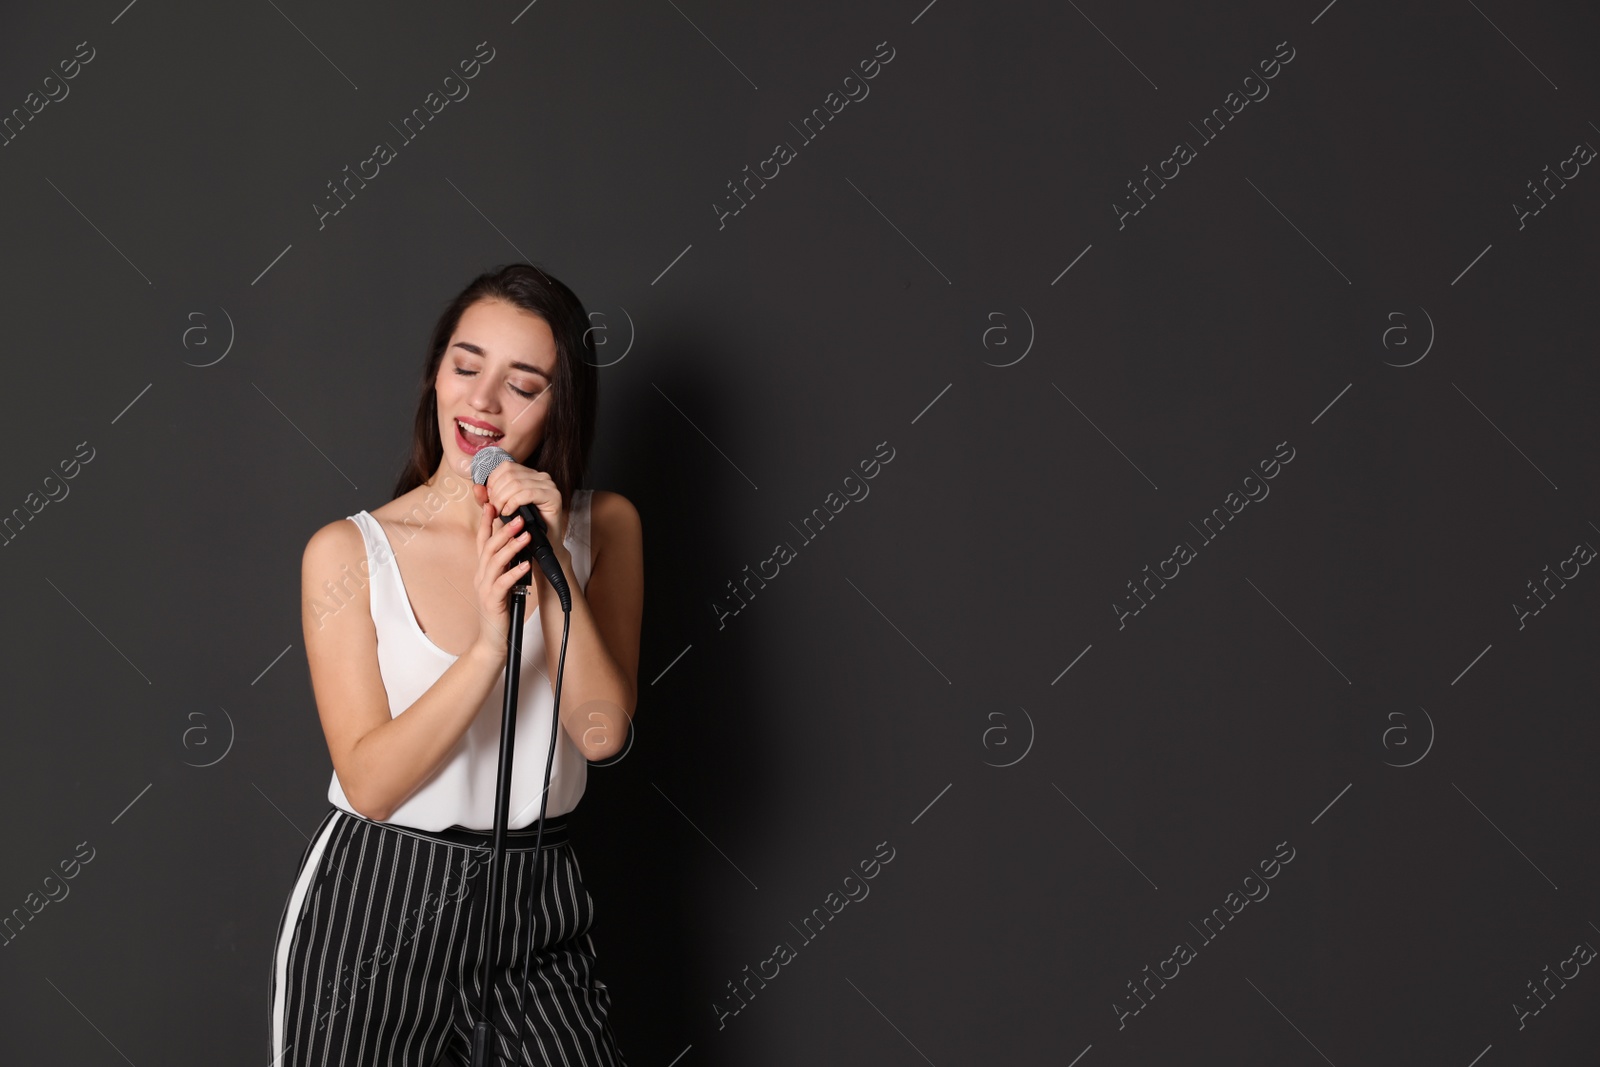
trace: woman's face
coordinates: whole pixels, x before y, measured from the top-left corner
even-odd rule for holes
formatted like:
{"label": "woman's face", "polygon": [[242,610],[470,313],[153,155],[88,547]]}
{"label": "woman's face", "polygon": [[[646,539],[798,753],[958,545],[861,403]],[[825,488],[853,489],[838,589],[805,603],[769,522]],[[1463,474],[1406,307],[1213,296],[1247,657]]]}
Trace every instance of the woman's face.
{"label": "woman's face", "polygon": [[[488,299],[475,302],[462,314],[442,357],[434,384],[444,463],[470,478],[472,455],[490,444],[505,450],[519,463],[524,462],[541,442],[551,398],[545,395],[556,371],[557,349],[551,328],[541,317],[499,300]],[[475,434],[472,429],[489,431],[487,435]]]}

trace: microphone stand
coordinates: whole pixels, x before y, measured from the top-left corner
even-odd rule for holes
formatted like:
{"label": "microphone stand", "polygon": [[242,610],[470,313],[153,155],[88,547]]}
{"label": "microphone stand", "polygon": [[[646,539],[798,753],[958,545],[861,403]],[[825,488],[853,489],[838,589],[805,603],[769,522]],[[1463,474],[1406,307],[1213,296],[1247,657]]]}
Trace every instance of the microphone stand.
{"label": "microphone stand", "polygon": [[[550,740],[540,804],[539,824],[535,837],[533,891],[539,894],[542,875],[542,839],[554,753],[558,739],[561,686],[571,609],[570,593],[559,563],[549,551],[535,553],[536,538],[518,554],[518,561],[527,560],[531,565],[513,584],[508,595],[508,624],[506,660],[489,889],[480,944],[480,984],[478,1014],[473,1033],[471,1067],[491,1067],[489,1008],[491,957],[490,935],[499,926],[501,889],[504,881],[504,857],[511,788],[525,607],[533,565],[539,566],[558,594],[563,611],[563,631],[557,666]],[[524,960],[517,1032],[517,1052],[520,1057],[523,1041],[528,956],[532,951],[533,914],[530,909],[528,947]],[[530,511],[542,532],[546,527],[532,508],[521,508],[526,525]]]}

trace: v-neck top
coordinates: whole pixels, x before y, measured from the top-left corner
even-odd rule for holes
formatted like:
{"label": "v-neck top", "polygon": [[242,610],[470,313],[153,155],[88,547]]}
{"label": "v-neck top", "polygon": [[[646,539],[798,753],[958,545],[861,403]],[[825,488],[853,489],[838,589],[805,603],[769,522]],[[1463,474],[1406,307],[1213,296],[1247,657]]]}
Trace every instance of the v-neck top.
{"label": "v-neck top", "polygon": [[[459,656],[444,651],[428,638],[417,621],[389,537],[378,520],[365,510],[346,517],[360,528],[368,557],[364,566],[376,635],[379,667],[392,717],[398,717],[429,689]],[[492,831],[504,691],[504,668],[470,725],[438,769],[402,802],[386,822],[429,831],[455,826]],[[554,711],[554,664],[548,660],[538,604],[524,624],[508,829],[524,828],[538,819]],[[546,814],[549,818],[575,809],[585,789],[588,761],[564,729],[558,727]],[[590,543],[590,490],[576,490],[568,509],[565,541],[579,589],[586,589],[592,562]],[[334,771],[327,796],[334,806],[355,814]]]}

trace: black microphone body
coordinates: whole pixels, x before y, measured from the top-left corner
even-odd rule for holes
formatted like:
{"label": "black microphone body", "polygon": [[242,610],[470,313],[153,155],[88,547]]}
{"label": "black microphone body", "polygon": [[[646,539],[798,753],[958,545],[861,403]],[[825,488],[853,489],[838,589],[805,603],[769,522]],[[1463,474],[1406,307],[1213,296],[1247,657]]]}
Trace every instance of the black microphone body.
{"label": "black microphone body", "polygon": [[[546,525],[536,506],[524,503],[518,506],[512,514],[500,516],[504,522],[520,514],[525,529],[530,535],[529,543],[518,555],[519,560],[531,558],[539,567],[558,595],[564,612],[571,611],[571,594],[564,572],[548,540]],[[495,446],[485,446],[474,455],[472,463],[473,478],[476,484],[486,485],[490,473],[501,463],[514,460],[510,453]]]}

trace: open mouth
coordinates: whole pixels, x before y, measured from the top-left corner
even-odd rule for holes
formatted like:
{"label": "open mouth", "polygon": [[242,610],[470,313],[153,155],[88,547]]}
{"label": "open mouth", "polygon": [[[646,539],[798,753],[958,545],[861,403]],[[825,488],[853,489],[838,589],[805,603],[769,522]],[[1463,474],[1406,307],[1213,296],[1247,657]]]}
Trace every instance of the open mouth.
{"label": "open mouth", "polygon": [[457,419],[454,422],[458,447],[469,456],[484,447],[498,442],[504,435],[472,426]]}

